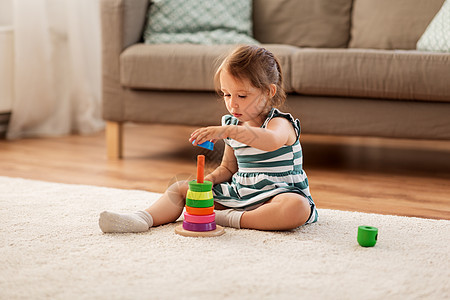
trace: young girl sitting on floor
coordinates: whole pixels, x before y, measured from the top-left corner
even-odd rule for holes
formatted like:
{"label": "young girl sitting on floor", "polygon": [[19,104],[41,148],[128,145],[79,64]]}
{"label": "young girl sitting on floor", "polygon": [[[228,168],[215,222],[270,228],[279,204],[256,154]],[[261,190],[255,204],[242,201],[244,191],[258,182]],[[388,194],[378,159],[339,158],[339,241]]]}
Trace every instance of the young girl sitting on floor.
{"label": "young girl sitting on floor", "polygon": [[[215,75],[215,81],[218,92],[223,98],[227,109],[230,113],[222,118],[222,126],[213,126],[196,129],[191,135],[190,139],[195,145],[211,140],[224,139],[226,145],[221,165],[204,178],[213,183],[213,190],[216,219],[216,223],[223,226],[264,230],[289,230],[305,224],[316,222],[318,215],[309,190],[308,179],[302,168],[302,149],[299,141],[300,133],[300,123],[289,114],[281,112],[277,109],[285,102],[286,95],[282,87],[282,75],[280,65],[276,57],[266,49],[256,46],[240,46],[223,61]],[[188,181],[180,181],[171,185],[155,203],[145,210],[127,214],[122,214],[105,211],[100,214],[99,224],[102,231],[106,233],[117,232],[143,232],[152,227],[176,221],[183,211],[188,185]]]}

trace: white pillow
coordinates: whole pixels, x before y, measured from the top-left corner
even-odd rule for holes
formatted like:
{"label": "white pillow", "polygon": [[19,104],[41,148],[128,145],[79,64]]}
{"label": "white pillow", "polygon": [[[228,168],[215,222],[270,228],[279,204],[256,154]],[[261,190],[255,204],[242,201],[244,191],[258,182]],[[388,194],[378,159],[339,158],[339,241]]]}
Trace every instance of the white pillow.
{"label": "white pillow", "polygon": [[425,31],[417,43],[417,50],[426,51],[450,52],[450,0],[446,0],[439,11],[430,23]]}

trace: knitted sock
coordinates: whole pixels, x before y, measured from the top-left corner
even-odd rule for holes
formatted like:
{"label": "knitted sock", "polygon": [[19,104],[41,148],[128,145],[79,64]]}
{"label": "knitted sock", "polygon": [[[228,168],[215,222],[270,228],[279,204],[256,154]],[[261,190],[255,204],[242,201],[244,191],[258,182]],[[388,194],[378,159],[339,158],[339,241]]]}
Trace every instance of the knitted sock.
{"label": "knitted sock", "polygon": [[218,225],[240,229],[240,221],[244,211],[240,211],[232,209],[227,209],[225,210],[215,210],[215,221]]}
{"label": "knitted sock", "polygon": [[139,232],[143,232],[148,230],[153,224],[153,218],[148,212],[144,211],[138,211],[133,213],[123,214],[116,213],[105,211],[100,214],[99,223],[101,230],[105,233],[118,233]]}

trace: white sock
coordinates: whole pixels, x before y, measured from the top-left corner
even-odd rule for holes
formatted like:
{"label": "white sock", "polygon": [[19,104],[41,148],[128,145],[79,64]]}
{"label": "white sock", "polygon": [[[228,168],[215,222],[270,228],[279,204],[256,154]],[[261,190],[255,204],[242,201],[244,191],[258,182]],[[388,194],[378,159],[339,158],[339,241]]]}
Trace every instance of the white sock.
{"label": "white sock", "polygon": [[218,225],[240,229],[240,221],[244,211],[240,211],[232,209],[227,209],[225,210],[215,210],[215,221]]}
{"label": "white sock", "polygon": [[100,214],[99,223],[101,230],[105,233],[118,233],[139,232],[143,232],[148,230],[153,224],[153,218],[148,212],[144,211],[138,211],[133,213],[123,214],[116,213],[112,212],[105,211]]}

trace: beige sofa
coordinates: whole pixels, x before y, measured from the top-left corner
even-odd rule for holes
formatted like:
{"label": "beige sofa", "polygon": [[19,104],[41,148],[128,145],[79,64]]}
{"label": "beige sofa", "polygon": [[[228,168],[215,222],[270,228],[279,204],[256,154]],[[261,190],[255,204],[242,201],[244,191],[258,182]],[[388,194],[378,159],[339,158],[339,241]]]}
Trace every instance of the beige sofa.
{"label": "beige sofa", "polygon": [[[301,119],[303,133],[429,139],[450,139],[450,54],[414,51],[417,41],[442,5],[442,0],[253,0],[253,29],[255,38],[280,58],[285,77],[285,87],[289,93],[285,110]],[[233,45],[206,45],[178,44],[152,45],[142,43],[142,35],[149,3],[145,0],[101,0],[101,12],[103,55],[103,115],[107,123],[108,157],[115,158],[122,157],[122,123],[133,122],[202,125],[218,124],[226,111],[214,93],[213,76],[218,60],[231,49]]]}

